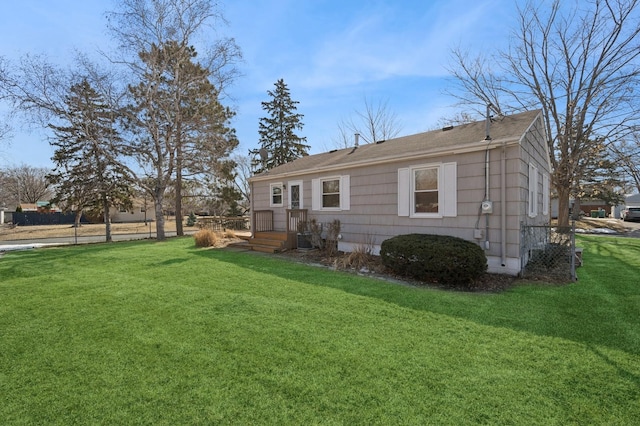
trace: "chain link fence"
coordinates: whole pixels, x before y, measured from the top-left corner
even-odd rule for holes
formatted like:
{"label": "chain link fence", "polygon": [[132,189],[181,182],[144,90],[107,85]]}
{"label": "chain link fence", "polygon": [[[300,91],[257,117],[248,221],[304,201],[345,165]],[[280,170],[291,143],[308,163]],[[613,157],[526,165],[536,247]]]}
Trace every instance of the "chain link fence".
{"label": "chain link fence", "polygon": [[521,225],[521,274],[523,278],[568,281],[566,280],[576,281],[575,221],[570,226],[562,227],[547,225]]}

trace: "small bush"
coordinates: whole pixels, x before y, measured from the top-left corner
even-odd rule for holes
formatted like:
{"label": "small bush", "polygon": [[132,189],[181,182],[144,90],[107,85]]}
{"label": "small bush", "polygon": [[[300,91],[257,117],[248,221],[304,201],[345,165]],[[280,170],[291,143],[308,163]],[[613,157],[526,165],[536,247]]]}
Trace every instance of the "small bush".
{"label": "small bush", "polygon": [[487,271],[487,260],[484,251],[475,243],[455,237],[438,235],[418,234],[409,234],[394,237],[384,241],[381,245],[380,257],[384,265],[400,275],[409,276],[422,281],[436,281],[441,284],[452,286],[468,287]]}
{"label": "small bush", "polygon": [[197,218],[193,212],[191,212],[188,217],[186,222],[186,226],[192,227],[196,224],[197,220]]}
{"label": "small bush", "polygon": [[363,245],[358,245],[350,252],[345,255],[341,261],[343,269],[344,268],[354,269],[358,271],[368,267],[373,262],[373,258],[370,247]]}
{"label": "small bush", "polygon": [[211,247],[215,245],[218,241],[218,237],[216,233],[211,230],[207,229],[202,229],[194,234],[194,238],[196,247]]}
{"label": "small bush", "polygon": [[224,237],[230,239],[232,239],[236,237],[236,234],[234,230],[230,229],[226,229],[224,232]]}

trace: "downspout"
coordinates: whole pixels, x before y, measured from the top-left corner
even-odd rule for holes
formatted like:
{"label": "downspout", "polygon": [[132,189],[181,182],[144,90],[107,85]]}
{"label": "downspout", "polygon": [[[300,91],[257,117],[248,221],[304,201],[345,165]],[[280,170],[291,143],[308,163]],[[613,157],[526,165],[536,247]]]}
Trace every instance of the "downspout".
{"label": "downspout", "polygon": [[[490,151],[487,146],[485,153],[485,192],[484,201],[490,201],[490,189],[489,191],[490,185]],[[485,250],[489,250],[490,246],[489,239],[489,228],[490,230],[489,221],[489,214],[485,214]]]}
{"label": "downspout", "polygon": [[[490,160],[489,143],[486,148],[485,153],[485,192],[484,201],[490,201],[490,168],[489,170]],[[486,133],[485,141],[491,141],[491,134],[490,130],[491,126],[491,119],[490,112],[491,104],[487,104],[486,110],[485,135]],[[489,214],[485,214],[485,250],[489,250],[490,246],[489,239]]]}
{"label": "downspout", "polygon": [[507,208],[506,203],[506,143],[503,143],[501,153],[501,214],[501,263],[502,267],[506,267],[506,252],[507,248],[506,227],[506,212]]}

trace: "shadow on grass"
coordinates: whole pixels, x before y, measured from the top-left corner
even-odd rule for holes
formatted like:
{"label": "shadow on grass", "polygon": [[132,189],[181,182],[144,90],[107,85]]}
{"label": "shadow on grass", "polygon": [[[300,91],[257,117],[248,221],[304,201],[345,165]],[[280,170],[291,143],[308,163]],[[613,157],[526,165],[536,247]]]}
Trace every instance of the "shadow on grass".
{"label": "shadow on grass", "polygon": [[[375,298],[407,308],[452,316],[473,321],[480,324],[508,328],[544,336],[558,337],[590,345],[601,345],[635,354],[640,354],[640,335],[634,330],[640,330],[640,307],[631,300],[640,294],[636,286],[630,287],[630,283],[623,285],[597,284],[580,282],[562,286],[535,283],[522,285],[501,293],[472,293],[405,286],[395,283],[314,266],[304,265],[282,258],[253,252],[238,252],[219,250],[193,250],[194,254],[230,263],[236,266],[274,275],[286,279],[295,279],[305,284],[327,287],[341,290],[351,294]],[[586,263],[592,261],[587,254]]]}

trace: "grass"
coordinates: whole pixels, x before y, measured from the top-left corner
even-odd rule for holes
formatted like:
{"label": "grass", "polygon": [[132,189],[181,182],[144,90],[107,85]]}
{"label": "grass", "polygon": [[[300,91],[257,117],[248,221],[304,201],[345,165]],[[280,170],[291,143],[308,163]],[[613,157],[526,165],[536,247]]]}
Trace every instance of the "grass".
{"label": "grass", "polygon": [[195,249],[192,238],[175,239],[162,244],[147,241],[7,253],[0,261],[0,413],[4,424],[545,424],[636,424],[640,408],[640,241],[634,239],[580,236],[585,266],[579,269],[579,282],[563,286],[525,285],[500,294],[479,294],[414,288],[298,264],[274,257],[228,251]]}

